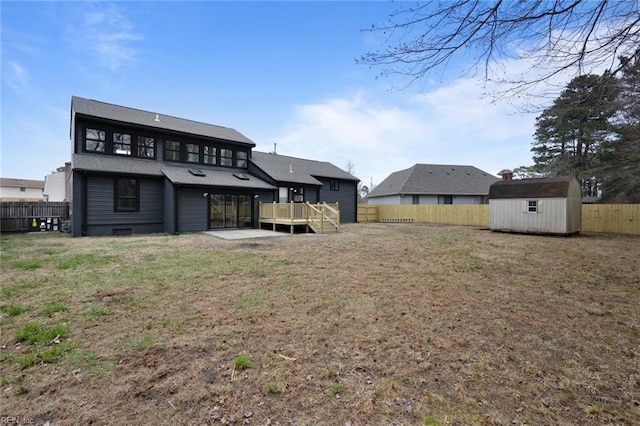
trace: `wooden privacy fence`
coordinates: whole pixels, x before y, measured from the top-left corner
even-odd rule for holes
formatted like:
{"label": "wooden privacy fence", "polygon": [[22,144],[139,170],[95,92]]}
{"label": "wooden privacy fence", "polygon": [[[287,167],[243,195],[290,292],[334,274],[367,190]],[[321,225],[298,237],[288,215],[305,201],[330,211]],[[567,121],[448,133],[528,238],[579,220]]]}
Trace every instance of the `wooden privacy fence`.
{"label": "wooden privacy fence", "polygon": [[[489,227],[489,205],[358,205],[358,222],[408,222]],[[640,204],[583,204],[582,209],[582,223],[581,230],[585,232],[601,232],[640,235]]]}
{"label": "wooden privacy fence", "polygon": [[8,202],[4,201],[0,203],[0,232],[15,232],[28,231],[33,229],[32,224],[34,218],[57,218],[63,222],[69,219],[69,202]]}

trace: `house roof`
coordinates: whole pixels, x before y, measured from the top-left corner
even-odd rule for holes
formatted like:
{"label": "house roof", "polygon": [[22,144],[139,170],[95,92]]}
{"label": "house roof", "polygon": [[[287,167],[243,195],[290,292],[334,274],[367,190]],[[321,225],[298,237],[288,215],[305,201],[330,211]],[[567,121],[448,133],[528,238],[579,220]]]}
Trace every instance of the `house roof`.
{"label": "house roof", "polygon": [[154,129],[184,133],[197,136],[214,138],[248,145],[254,147],[255,143],[235,129],[199,122],[175,117],[158,113],[141,110],[73,96],[71,106],[72,114],[75,113],[98,118],[118,121],[123,123],[139,125]]}
{"label": "house roof", "polygon": [[40,189],[44,188],[44,181],[40,180],[19,179],[13,178],[0,178],[0,187],[17,187],[32,188],[36,188]]}
{"label": "house roof", "polygon": [[359,180],[347,172],[328,162],[310,160],[276,154],[253,151],[251,161],[255,165],[276,181],[283,182],[318,185],[323,185],[316,177],[321,177],[357,181]]}
{"label": "house roof", "polygon": [[418,195],[488,195],[490,185],[499,180],[498,178],[473,166],[457,165],[446,165],[416,164],[410,168],[392,173],[378,185],[368,194],[369,198],[399,194]]}
{"label": "house roof", "polygon": [[[73,171],[85,171],[148,176],[165,177],[175,184],[188,185],[226,187],[254,189],[276,190],[273,186],[246,172],[243,172],[248,179],[240,179],[233,175],[239,170],[223,170],[208,168],[202,165],[188,165],[180,166],[168,165],[162,162],[150,160],[144,160],[95,154],[74,154],[72,157]],[[194,176],[188,169],[195,168],[202,170],[206,176]]]}
{"label": "house roof", "polygon": [[197,167],[204,172],[205,176],[196,176],[189,172],[189,168],[181,167],[166,167],[162,169],[163,174],[174,184],[204,186],[229,187],[237,188],[254,189],[275,190],[277,188],[269,184],[246,172],[242,172],[243,179],[236,177],[232,171],[208,170]]}
{"label": "house roof", "polygon": [[570,185],[574,178],[570,177],[558,176],[560,177],[553,177],[498,181],[491,186],[489,193],[489,199],[495,199],[524,198],[564,198],[568,196]]}

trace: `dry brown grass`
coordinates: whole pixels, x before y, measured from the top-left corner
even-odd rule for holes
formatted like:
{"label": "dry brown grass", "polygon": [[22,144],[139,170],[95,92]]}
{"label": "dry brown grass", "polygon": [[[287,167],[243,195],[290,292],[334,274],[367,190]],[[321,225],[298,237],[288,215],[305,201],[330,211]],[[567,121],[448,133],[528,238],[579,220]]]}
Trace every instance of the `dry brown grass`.
{"label": "dry brown grass", "polygon": [[[59,424],[293,424],[297,425],[432,424],[639,424],[640,418],[640,238],[595,234],[566,238],[502,234],[470,228],[420,225],[365,224],[345,226],[339,235],[299,235],[268,239],[226,241],[203,235],[71,239],[60,235],[18,235],[2,237],[2,365],[0,414]],[[37,356],[58,343],[38,347],[16,340],[16,333],[30,323],[67,325],[71,333],[58,344],[68,345],[58,358],[45,362]],[[243,369],[233,359],[244,354],[254,365]],[[64,304],[66,310],[49,313],[56,304]]]}

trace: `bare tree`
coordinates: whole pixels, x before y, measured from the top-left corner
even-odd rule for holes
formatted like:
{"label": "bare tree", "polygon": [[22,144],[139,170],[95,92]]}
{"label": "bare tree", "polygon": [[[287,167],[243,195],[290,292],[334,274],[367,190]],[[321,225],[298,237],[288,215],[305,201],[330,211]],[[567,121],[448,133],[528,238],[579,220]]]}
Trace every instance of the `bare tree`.
{"label": "bare tree", "polygon": [[[425,78],[460,56],[472,59],[471,65],[458,76],[482,76],[485,81],[497,81],[510,84],[509,94],[528,92],[540,83],[547,83],[559,74],[569,74],[569,78],[594,72],[599,68],[609,69],[612,75],[616,74],[616,59],[620,56],[630,56],[640,43],[640,0],[432,0],[399,10],[390,15],[388,23],[381,26],[373,26],[367,30],[387,35],[386,44],[379,50],[367,53],[357,61],[362,64],[382,67],[382,75],[400,74],[409,78],[409,83]],[[511,74],[505,65],[509,59],[527,59],[530,73]]]}

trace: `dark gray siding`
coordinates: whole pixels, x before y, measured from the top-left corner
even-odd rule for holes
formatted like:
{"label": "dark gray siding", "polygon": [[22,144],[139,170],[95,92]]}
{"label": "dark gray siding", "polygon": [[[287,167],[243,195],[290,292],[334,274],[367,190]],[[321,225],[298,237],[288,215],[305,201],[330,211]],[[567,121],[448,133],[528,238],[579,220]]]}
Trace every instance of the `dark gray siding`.
{"label": "dark gray siding", "polygon": [[164,232],[169,234],[173,234],[177,233],[175,220],[176,218],[175,214],[176,210],[176,192],[174,187],[168,179],[165,179],[164,184]]}
{"label": "dark gray siding", "polygon": [[71,230],[71,234],[73,237],[82,236],[82,176],[79,172],[72,172],[71,183],[70,217]]}
{"label": "dark gray siding", "polygon": [[110,235],[119,230],[131,230],[131,233],[140,233],[163,232],[163,187],[162,180],[140,178],[140,207],[138,212],[114,212],[114,178],[110,176],[86,176],[86,215],[87,235]]}
{"label": "dark gray siding", "polygon": [[320,190],[320,197],[319,202],[333,203],[338,202],[340,211],[340,219],[341,223],[352,223],[357,221],[357,181],[339,180],[339,191],[334,191],[330,190],[330,179],[315,177],[324,183]]}
{"label": "dark gray siding", "polygon": [[177,232],[194,232],[207,230],[208,226],[207,222],[208,218],[207,208],[208,198],[203,195],[205,191],[201,189],[185,188],[179,188],[177,193],[178,199],[178,216],[179,220]]}

